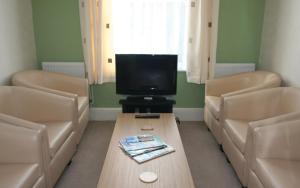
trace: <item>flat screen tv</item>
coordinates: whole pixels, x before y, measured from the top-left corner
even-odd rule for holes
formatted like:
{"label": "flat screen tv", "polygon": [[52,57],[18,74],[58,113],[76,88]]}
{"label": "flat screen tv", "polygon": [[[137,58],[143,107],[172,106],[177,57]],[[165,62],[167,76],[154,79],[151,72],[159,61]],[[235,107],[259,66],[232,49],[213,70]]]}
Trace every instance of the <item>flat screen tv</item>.
{"label": "flat screen tv", "polygon": [[177,55],[153,55],[131,54],[116,54],[116,90],[117,94],[130,95],[157,96],[155,95],[175,95],[177,86]]}

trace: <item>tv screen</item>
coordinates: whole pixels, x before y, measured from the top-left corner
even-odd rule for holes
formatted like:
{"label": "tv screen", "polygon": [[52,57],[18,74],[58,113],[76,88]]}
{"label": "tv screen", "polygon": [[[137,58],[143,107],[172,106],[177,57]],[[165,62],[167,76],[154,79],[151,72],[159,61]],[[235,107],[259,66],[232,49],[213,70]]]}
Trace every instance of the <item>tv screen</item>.
{"label": "tv screen", "polygon": [[116,54],[116,90],[117,94],[130,95],[143,95],[147,96],[158,95],[172,95],[176,94],[177,78],[177,55],[148,55],[126,54]]}

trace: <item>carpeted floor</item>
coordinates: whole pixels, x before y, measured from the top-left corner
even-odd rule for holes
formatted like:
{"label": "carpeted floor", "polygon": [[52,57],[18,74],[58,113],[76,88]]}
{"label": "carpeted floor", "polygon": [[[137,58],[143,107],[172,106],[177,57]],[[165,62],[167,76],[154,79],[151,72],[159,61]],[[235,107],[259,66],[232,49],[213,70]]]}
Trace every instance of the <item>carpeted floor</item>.
{"label": "carpeted floor", "polygon": [[[197,122],[182,122],[182,124],[178,126],[189,164],[196,188],[240,188],[241,186],[230,164],[227,163],[224,154],[220,151],[216,142],[211,134],[203,123]],[[77,152],[73,159],[72,164],[66,168],[64,173],[61,177],[56,186],[56,188],[96,188],[97,184],[113,130],[114,126],[114,122],[90,122],[80,144]]]}

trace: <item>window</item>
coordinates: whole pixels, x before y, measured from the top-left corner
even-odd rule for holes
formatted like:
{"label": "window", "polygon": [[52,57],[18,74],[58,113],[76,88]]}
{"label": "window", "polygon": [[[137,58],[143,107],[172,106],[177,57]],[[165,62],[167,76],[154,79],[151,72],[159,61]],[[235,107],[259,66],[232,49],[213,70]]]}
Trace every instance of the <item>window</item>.
{"label": "window", "polygon": [[186,70],[186,47],[187,9],[187,5],[188,1],[184,0],[112,0],[112,20],[114,29],[113,30],[113,41],[114,49],[116,54],[178,54],[178,70]]}

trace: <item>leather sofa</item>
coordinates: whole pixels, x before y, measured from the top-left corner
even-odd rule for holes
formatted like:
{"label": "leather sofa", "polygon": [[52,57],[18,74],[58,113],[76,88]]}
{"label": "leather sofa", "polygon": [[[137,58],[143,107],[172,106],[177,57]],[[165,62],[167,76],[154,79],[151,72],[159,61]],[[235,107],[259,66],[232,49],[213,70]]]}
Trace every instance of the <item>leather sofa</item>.
{"label": "leather sofa", "polygon": [[243,186],[248,186],[249,168],[249,164],[253,156],[251,149],[254,141],[253,136],[253,132],[255,128],[266,126],[270,126],[276,123],[292,120],[299,117],[300,107],[300,88],[284,87],[280,88],[274,88],[257,91],[224,98],[223,125],[224,123],[222,134],[222,141],[223,149],[237,174]]}
{"label": "leather sofa", "polygon": [[205,98],[204,121],[215,137],[218,143],[221,144],[222,142],[222,115],[224,98],[227,97],[258,90],[275,87],[279,87],[281,83],[281,78],[277,74],[269,72],[263,71],[256,71],[254,72],[242,73],[234,75],[206,81]]}
{"label": "leather sofa", "polygon": [[77,144],[79,143],[86,127],[88,123],[89,113],[89,92],[88,88],[89,88],[87,80],[62,74],[38,70],[28,70],[26,71],[19,72],[13,75],[12,81],[13,85],[26,87],[36,89],[47,92],[52,93],[63,96],[74,98],[77,107],[75,112],[78,114],[77,121],[75,128]]}
{"label": "leather sofa", "polygon": [[250,166],[250,174],[248,188],[295,188],[300,186],[300,152],[299,148],[300,136],[300,117],[298,117],[298,120],[291,121],[278,123],[271,126],[267,126],[256,128],[254,131],[254,142],[252,150],[254,156]]}
{"label": "leather sofa", "polygon": [[[0,116],[0,120],[14,125],[30,126],[31,130],[33,127],[45,130],[43,145],[43,154],[42,152],[45,177],[48,188],[52,188],[53,187],[65,168],[72,158],[76,150],[76,137],[74,129],[74,125],[77,121],[75,102],[74,98],[70,98],[58,95],[40,91],[22,87],[18,87],[0,86],[0,113],[5,114]],[[14,153],[11,157],[18,155],[27,156],[30,152],[26,150],[28,144],[24,140],[23,144],[24,148],[20,151],[24,151],[18,154]],[[4,153],[9,150],[4,150],[0,151]]]}
{"label": "leather sofa", "polygon": [[29,122],[22,122],[22,120],[18,122],[10,123],[5,122],[1,118],[2,114],[0,114],[0,182],[0,187],[7,188],[46,188],[45,171],[43,156],[44,151],[43,150],[44,146],[43,145],[46,139],[44,130],[37,127]]}

